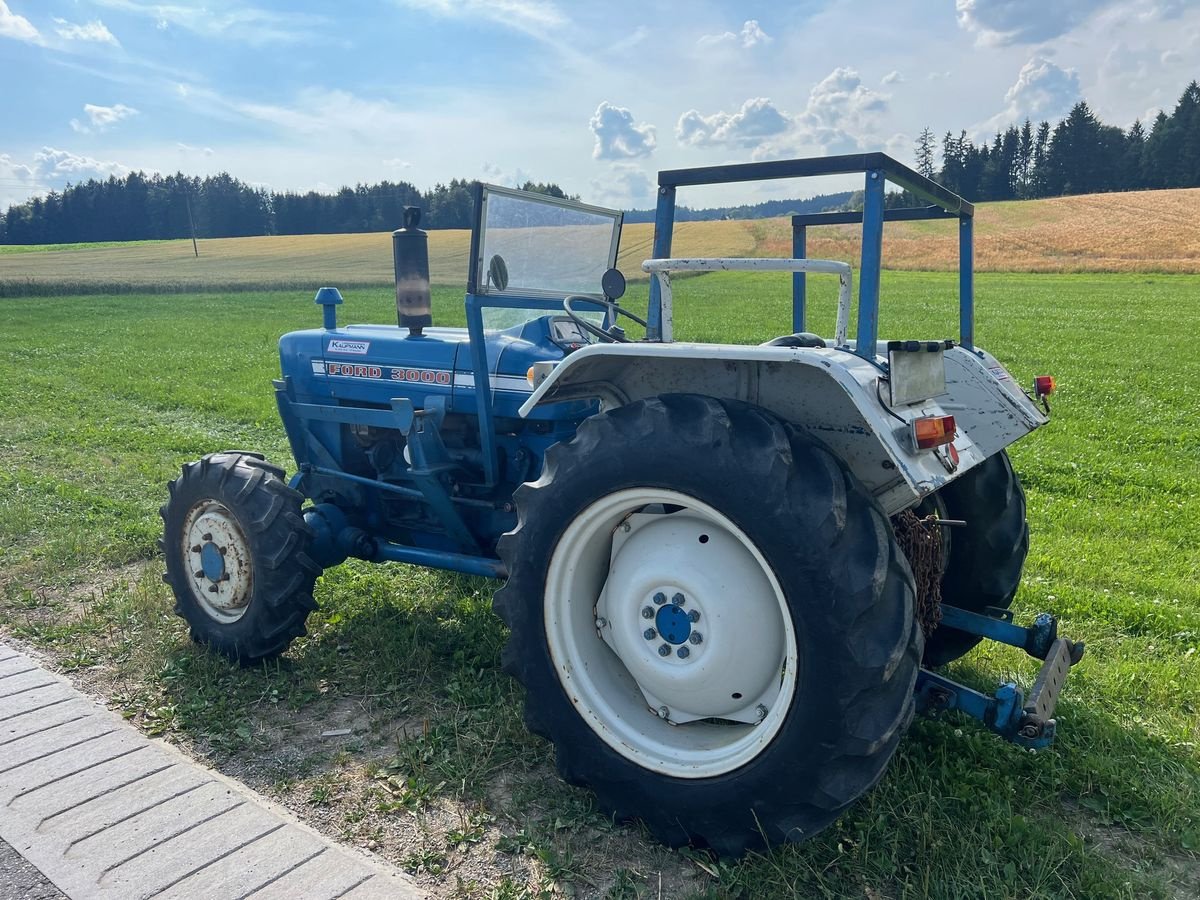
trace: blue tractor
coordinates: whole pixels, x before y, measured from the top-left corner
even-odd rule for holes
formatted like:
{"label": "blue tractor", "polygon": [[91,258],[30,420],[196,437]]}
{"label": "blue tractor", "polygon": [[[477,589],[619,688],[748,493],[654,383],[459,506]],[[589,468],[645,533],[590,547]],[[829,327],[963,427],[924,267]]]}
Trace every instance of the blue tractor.
{"label": "blue tractor", "polygon": [[[693,843],[734,855],[757,843],[804,839],[828,824],[880,779],[915,709],[961,709],[1025,747],[1044,747],[1053,738],[1055,700],[1083,645],[1059,638],[1053,616],[1020,628],[1009,613],[1028,546],[1024,498],[1004,447],[1047,422],[1052,379],[1042,377],[1027,394],[992,356],[973,344],[973,205],[881,153],[660,172],[648,312],[644,319],[619,304],[625,280],[615,267],[622,222],[621,212],[488,185],[478,185],[463,329],[432,326],[426,238],[412,209],[394,236],[398,325],[337,325],[338,290],[320,289],[323,327],[283,335],[276,398],[298,469],[292,477],[254,452],[218,452],[184,466],[164,507],[166,578],[195,639],[244,664],[272,658],[303,633],[321,571],[351,557],[443,568],[503,580],[493,606],[512,632],[502,662],[526,688],[526,724],[553,743],[561,776],[594,791],[602,808],[621,819],[639,819],[668,844]],[[794,217],[794,259],[681,259],[670,256],[677,187],[858,172],[864,176],[864,210]],[[886,220],[957,219],[961,238],[959,339],[877,341],[882,231]],[[675,342],[672,272],[730,269],[791,272],[794,298],[790,331],[756,346]],[[1028,695],[1010,683],[987,696],[934,671],[984,638],[1015,644],[1044,662]],[[807,228],[833,222],[863,223],[855,335],[850,337],[853,274],[846,263],[805,259]],[[840,303],[833,337],[806,331],[807,277],[836,276]],[[885,180],[900,185],[929,206],[885,210]]]}

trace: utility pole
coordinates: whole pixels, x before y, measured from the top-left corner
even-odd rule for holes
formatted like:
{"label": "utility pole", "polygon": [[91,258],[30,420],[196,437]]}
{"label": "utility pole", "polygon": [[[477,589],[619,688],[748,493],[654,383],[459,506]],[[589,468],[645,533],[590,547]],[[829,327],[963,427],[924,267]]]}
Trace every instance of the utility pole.
{"label": "utility pole", "polygon": [[190,203],[190,188],[185,190],[185,201],[188,215],[195,258],[198,258],[198,249],[195,226]]}

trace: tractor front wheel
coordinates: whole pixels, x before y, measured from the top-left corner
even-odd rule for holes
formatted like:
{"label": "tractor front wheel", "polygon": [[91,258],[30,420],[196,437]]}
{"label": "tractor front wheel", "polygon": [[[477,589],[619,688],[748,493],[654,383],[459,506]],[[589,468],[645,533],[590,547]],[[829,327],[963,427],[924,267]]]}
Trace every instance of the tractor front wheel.
{"label": "tractor front wheel", "polygon": [[914,618],[912,576],[880,507],[835,457],[758,407],[700,396],[670,395],[630,404],[584,421],[573,440],[550,448],[540,478],[515,492],[519,521],[498,548],[511,573],[494,606],[512,630],[503,665],[527,687],[526,723],[555,744],[557,767],[565,780],[594,789],[601,807],[619,819],[640,819],[667,844],[697,843],[734,856],[752,846],[806,838],[827,825],[880,778],[911,716],[923,636]]}
{"label": "tractor front wheel", "polygon": [[256,454],[231,452],[211,454],[183,466],[181,476],[168,484],[171,499],[159,510],[165,526],[161,544],[167,569],[162,579],[172,588],[176,599],[175,611],[189,623],[192,638],[245,665],[281,654],[295,637],[305,634],[304,621],[316,605],[311,592],[321,569],[306,553],[311,534],[301,515],[302,496],[286,484],[283,470],[269,464]]}

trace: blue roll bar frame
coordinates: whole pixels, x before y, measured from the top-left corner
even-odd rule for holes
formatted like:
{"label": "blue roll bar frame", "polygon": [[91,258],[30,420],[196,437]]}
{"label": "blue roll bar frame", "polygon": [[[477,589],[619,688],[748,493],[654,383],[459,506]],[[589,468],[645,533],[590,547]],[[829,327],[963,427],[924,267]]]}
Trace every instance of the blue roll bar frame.
{"label": "blue roll bar frame", "polygon": [[[659,171],[653,254],[656,259],[670,258],[677,188],[686,186],[861,173],[865,174],[863,211],[821,213],[792,216],[794,258],[806,258],[807,226],[863,223],[855,354],[875,364],[884,222],[958,218],[959,222],[959,283],[960,345],[974,350],[974,204],[880,152],[813,158]],[[932,205],[925,207],[884,209],[884,184],[890,181]],[[806,274],[793,273],[793,331],[806,331]],[[649,340],[661,340],[661,296],[657,279],[650,280]]]}

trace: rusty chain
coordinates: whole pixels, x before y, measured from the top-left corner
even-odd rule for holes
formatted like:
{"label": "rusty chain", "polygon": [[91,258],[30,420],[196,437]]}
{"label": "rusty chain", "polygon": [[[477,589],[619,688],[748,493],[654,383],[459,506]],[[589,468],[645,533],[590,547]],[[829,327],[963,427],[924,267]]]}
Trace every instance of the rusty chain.
{"label": "rusty chain", "polygon": [[941,529],[936,514],[920,518],[910,508],[895,516],[892,521],[897,542],[908,561],[913,572],[916,591],[916,615],[927,638],[936,629],[941,620],[941,580],[944,562]]}

